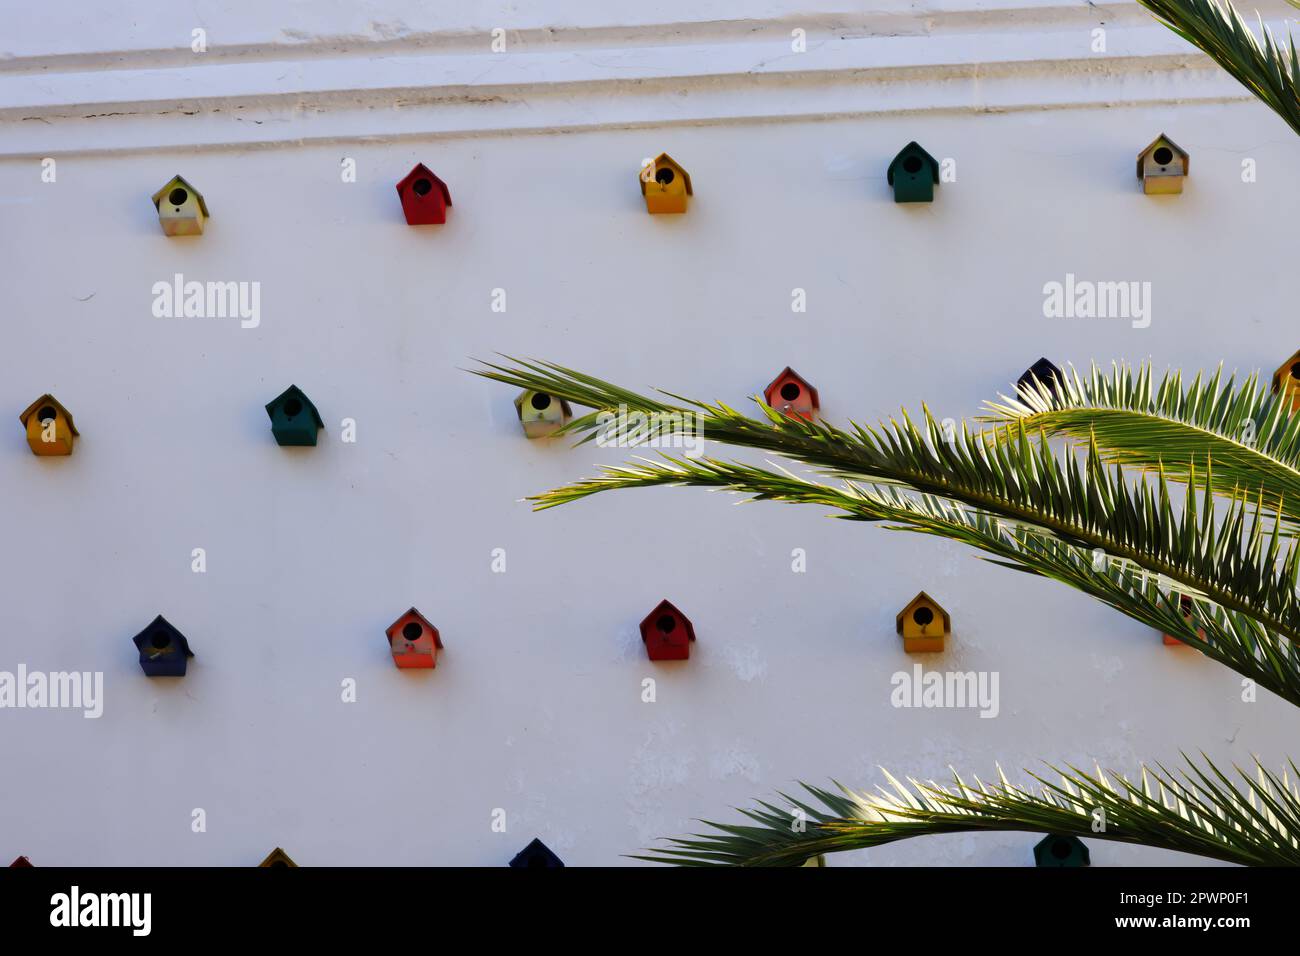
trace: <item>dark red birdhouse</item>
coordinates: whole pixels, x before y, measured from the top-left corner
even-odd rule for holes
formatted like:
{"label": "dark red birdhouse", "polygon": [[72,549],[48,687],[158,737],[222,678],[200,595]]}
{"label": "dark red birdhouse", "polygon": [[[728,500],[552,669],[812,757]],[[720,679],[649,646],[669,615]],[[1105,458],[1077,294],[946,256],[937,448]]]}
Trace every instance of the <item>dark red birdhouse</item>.
{"label": "dark red birdhouse", "polygon": [[663,600],[641,623],[640,632],[651,661],[689,659],[690,645],[695,639],[694,629],[690,621],[673,605],[667,600]]}
{"label": "dark red birdhouse", "polygon": [[19,855],[9,866],[9,868],[31,868],[34,866],[26,856]]}
{"label": "dark red birdhouse", "polygon": [[438,630],[413,607],[392,623],[386,632],[394,662],[398,668],[422,668],[431,669],[436,667],[437,651],[443,647]]}
{"label": "dark red birdhouse", "polygon": [[453,205],[447,185],[435,175],[423,163],[416,165],[406,177],[398,183],[396,187],[407,223],[413,225],[444,224],[446,220],[446,210]]}
{"label": "dark red birdhouse", "polygon": [[773,409],[791,416],[811,421],[819,409],[818,391],[790,367],[786,367],[767,387],[764,392],[765,400]]}

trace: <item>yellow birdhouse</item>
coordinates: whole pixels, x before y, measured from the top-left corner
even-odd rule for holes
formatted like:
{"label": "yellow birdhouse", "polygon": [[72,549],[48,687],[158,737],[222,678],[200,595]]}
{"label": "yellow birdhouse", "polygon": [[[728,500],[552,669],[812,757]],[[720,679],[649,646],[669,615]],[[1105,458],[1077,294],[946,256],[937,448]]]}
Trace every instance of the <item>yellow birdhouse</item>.
{"label": "yellow birdhouse", "polygon": [[167,236],[199,235],[203,233],[205,223],[209,216],[208,208],[202,195],[178,174],[152,196],[152,201],[158,213],[161,226]]}
{"label": "yellow birdhouse", "polygon": [[1280,394],[1289,399],[1292,412],[1300,410],[1300,351],[1297,351],[1281,366],[1274,373],[1272,377],[1272,394]]}
{"label": "yellow birdhouse", "polygon": [[71,455],[75,439],[79,435],[71,415],[51,394],[44,394],[20,414],[20,421],[26,429],[28,443],[34,454],[45,456]]}
{"label": "yellow birdhouse", "polygon": [[652,214],[672,213],[683,213],[687,211],[687,197],[693,195],[690,174],[666,153],[661,153],[657,158],[643,167],[640,173],[640,188],[646,202],[647,211]]}
{"label": "yellow birdhouse", "polygon": [[949,614],[922,590],[896,617],[896,629],[903,639],[905,651],[909,653],[922,652],[935,652],[943,650],[945,637],[950,633],[951,623]]}
{"label": "yellow birdhouse", "polygon": [[1190,170],[1190,155],[1162,133],[1137,156],[1136,177],[1142,181],[1144,194],[1176,194],[1183,192],[1183,183]]}
{"label": "yellow birdhouse", "polygon": [[259,864],[259,868],[283,867],[294,868],[298,866],[281,848],[277,847]]}

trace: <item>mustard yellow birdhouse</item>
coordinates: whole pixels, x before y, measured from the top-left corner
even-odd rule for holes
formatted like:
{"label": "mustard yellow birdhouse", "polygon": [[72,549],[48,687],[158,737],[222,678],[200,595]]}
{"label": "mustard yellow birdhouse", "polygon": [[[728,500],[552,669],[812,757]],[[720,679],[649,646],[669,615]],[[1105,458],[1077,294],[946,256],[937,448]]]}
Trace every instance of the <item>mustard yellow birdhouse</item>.
{"label": "mustard yellow birdhouse", "polygon": [[1162,133],[1138,155],[1136,168],[1137,178],[1142,181],[1144,194],[1175,194],[1183,192],[1183,182],[1190,169],[1190,155]]}
{"label": "mustard yellow birdhouse", "polygon": [[28,443],[34,454],[46,456],[71,455],[74,441],[78,434],[71,415],[51,394],[44,394],[29,406],[20,416],[20,421],[26,429]]}
{"label": "mustard yellow birdhouse", "polygon": [[905,651],[909,653],[943,651],[945,638],[951,631],[950,615],[922,590],[896,617],[896,629],[903,639]]}
{"label": "mustard yellow birdhouse", "polygon": [[1272,391],[1275,396],[1279,394],[1289,399],[1292,412],[1300,410],[1300,351],[1297,351],[1281,366],[1274,373],[1272,377]]}
{"label": "mustard yellow birdhouse", "polygon": [[514,400],[516,411],[524,431],[528,438],[542,438],[553,434],[569,421],[572,415],[571,405],[565,400],[543,392],[527,390],[520,393]]}
{"label": "mustard yellow birdhouse", "polygon": [[297,868],[297,865],[281,848],[277,847],[257,866],[260,868]]}
{"label": "mustard yellow birdhouse", "polygon": [[199,192],[178,174],[152,196],[152,201],[157,211],[164,233],[169,236],[199,235],[203,233],[205,222],[210,217],[205,200]]}
{"label": "mustard yellow birdhouse", "polygon": [[643,167],[640,173],[640,187],[646,202],[647,211],[652,214],[672,213],[683,213],[687,211],[687,197],[693,195],[690,174],[666,153],[661,153],[657,158]]}

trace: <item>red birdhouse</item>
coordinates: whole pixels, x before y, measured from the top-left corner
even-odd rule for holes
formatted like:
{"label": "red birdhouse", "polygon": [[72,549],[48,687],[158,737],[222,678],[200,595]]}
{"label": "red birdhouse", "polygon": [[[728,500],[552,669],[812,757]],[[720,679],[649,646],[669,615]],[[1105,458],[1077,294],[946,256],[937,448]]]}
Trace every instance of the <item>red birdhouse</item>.
{"label": "red birdhouse", "polygon": [[398,668],[420,668],[431,669],[436,667],[437,651],[443,647],[438,631],[413,606],[389,627],[386,632],[394,662]]}
{"label": "red birdhouse", "polygon": [[673,605],[667,600],[663,600],[640,624],[640,632],[651,661],[689,659],[690,645],[695,639],[694,629],[690,621]]}
{"label": "red birdhouse", "polygon": [[[1179,597],[1179,608],[1182,615],[1189,623],[1193,620],[1193,599],[1188,595],[1184,594]],[[1186,646],[1183,642],[1167,634],[1161,636],[1165,645],[1177,646]],[[1197,627],[1196,631],[1197,637],[1202,640],[1206,639],[1205,629]]]}
{"label": "red birdhouse", "polygon": [[453,205],[447,185],[423,164],[419,163],[411,171],[396,187],[407,223],[413,225],[444,224],[446,220],[446,210]]}
{"label": "red birdhouse", "polygon": [[765,400],[770,407],[791,416],[811,421],[819,409],[818,391],[790,367],[786,367],[767,387],[764,392]]}
{"label": "red birdhouse", "polygon": [[34,866],[26,856],[19,855],[9,866],[9,868],[31,868]]}

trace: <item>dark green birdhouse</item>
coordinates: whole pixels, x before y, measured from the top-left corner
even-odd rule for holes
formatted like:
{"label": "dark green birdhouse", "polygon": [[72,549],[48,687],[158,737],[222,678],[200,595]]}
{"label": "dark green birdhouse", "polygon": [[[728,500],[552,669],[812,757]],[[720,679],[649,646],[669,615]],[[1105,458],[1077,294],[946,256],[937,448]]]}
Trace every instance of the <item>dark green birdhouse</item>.
{"label": "dark green birdhouse", "polygon": [[934,185],[939,182],[939,163],[913,140],[898,153],[888,167],[887,180],[893,188],[895,201],[899,203],[932,202],[934,197]]}
{"label": "dark green birdhouse", "polygon": [[315,446],[317,442],[317,431],[323,427],[323,422],[316,408],[304,392],[292,384],[288,389],[265,406],[268,415],[271,420],[273,435],[280,446]]}
{"label": "dark green birdhouse", "polygon": [[1090,854],[1085,844],[1076,837],[1049,834],[1034,846],[1035,866],[1040,867],[1090,867]]}

